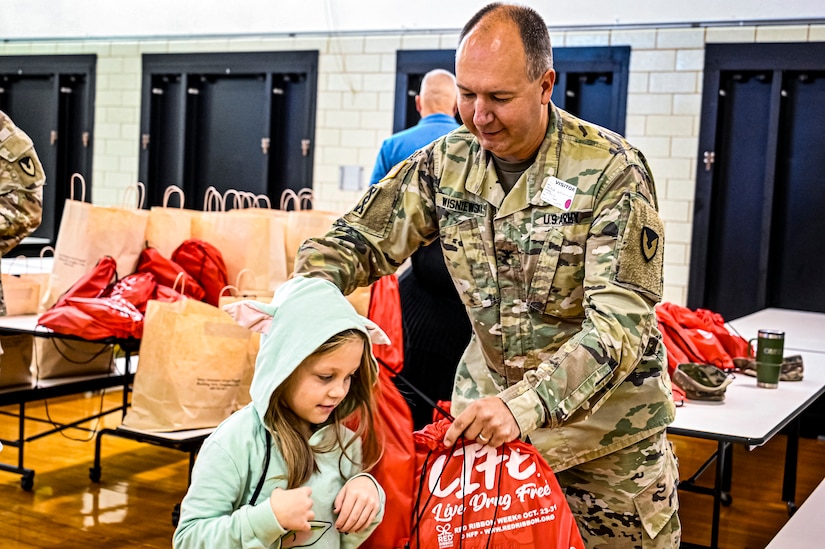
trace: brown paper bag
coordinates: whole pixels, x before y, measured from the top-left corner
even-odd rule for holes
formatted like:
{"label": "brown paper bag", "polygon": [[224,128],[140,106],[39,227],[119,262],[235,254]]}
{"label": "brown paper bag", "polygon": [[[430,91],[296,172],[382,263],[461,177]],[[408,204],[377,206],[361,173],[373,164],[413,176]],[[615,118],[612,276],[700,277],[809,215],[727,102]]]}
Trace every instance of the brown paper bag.
{"label": "brown paper bag", "polygon": [[108,374],[114,372],[114,346],[110,344],[95,343],[75,340],[57,338],[35,337],[31,365],[32,375],[35,380],[91,375]]}
{"label": "brown paper bag", "polygon": [[244,368],[244,375],[241,381],[238,392],[238,397],[236,402],[235,409],[237,410],[245,406],[251,402],[250,388],[254,372],[254,368],[257,356],[260,346],[260,338],[261,334],[258,332],[251,332],[249,343],[247,349],[246,364]]}
{"label": "brown paper bag", "polygon": [[223,308],[224,305],[244,300],[253,300],[267,303],[271,302],[274,294],[274,290],[269,290],[241,289],[240,281],[243,279],[246,272],[242,272],[236,280],[236,285],[228,285],[221,289],[219,293],[219,308]]}
{"label": "brown paper bag", "polygon": [[25,334],[18,335],[6,335],[0,336],[0,387],[4,387],[16,385],[31,385],[32,379],[31,369],[33,342],[33,336]]}
{"label": "brown paper bag", "polygon": [[40,282],[25,275],[14,275],[3,273],[0,277],[2,284],[2,290],[6,308],[6,315],[11,316],[34,314],[39,312],[41,286]]}
{"label": "brown paper bag", "polygon": [[[234,280],[242,270],[248,269],[261,278],[261,289],[269,286],[264,282],[269,275],[270,225],[269,220],[262,216],[242,214],[226,211],[226,197],[214,191],[209,195],[209,191],[205,203],[205,211],[192,218],[191,229],[192,238],[203,240],[213,245],[220,251],[226,266],[228,280]],[[230,193],[237,191],[226,191]]]}
{"label": "brown paper bag", "polygon": [[[2,276],[2,280],[7,310],[6,314],[10,316],[42,313],[44,311],[41,301],[48,288],[50,276],[50,268],[42,272],[43,253],[55,250],[50,246],[45,246],[40,253],[40,264],[24,255],[20,255],[10,260],[7,271]],[[38,303],[32,303],[35,298]]]}
{"label": "brown paper bag", "polygon": [[[48,308],[81,277],[89,271],[103,256],[108,255],[115,259],[119,279],[134,272],[143,247],[149,211],[140,209],[142,202],[142,184],[130,187],[138,193],[138,207],[108,207],[98,206],[85,202],[85,181],[80,174],[73,174],[71,182],[71,197],[66,200],[55,245],[55,257],[48,290],[43,299],[43,308]],[[74,200],[75,180],[81,183],[81,200]]]}
{"label": "brown paper bag", "polygon": [[189,299],[183,299],[173,303],[150,300],[147,307],[137,369],[133,386],[132,404],[122,424],[131,428],[158,432],[215,427],[233,412],[241,399],[240,388],[248,376],[251,332],[240,326],[225,312],[209,304]]}
{"label": "brown paper bag", "polygon": [[[192,210],[188,210],[183,207],[185,198],[183,191],[179,186],[171,185],[164,191],[162,206],[154,206],[150,208],[147,221],[145,238],[147,246],[156,248],[163,257],[170,258],[175,249],[184,241],[191,238],[191,219],[200,213]],[[180,207],[168,207],[169,200],[173,194],[178,194]]]}
{"label": "brown paper bag", "polygon": [[[267,288],[273,291],[289,278],[292,272],[292,265],[288,265],[286,255],[286,232],[288,217],[288,212],[277,209],[273,209],[269,197],[263,194],[253,195],[249,193],[250,197],[245,209],[236,210],[242,214],[264,216],[270,224],[270,247],[268,257],[269,274]],[[251,287],[260,287],[258,279],[252,283]],[[247,286],[238,286],[242,289]]]}
{"label": "brown paper bag", "polygon": [[372,285],[364,287],[359,287],[349,295],[345,296],[355,309],[361,316],[368,317]]}
{"label": "brown paper bag", "polygon": [[[291,201],[297,208],[288,211],[286,234],[286,258],[288,269],[290,273],[294,268],[295,257],[300,246],[307,238],[323,236],[330,230],[334,222],[341,216],[336,212],[309,209],[312,202],[311,189],[303,189]],[[282,199],[282,206],[287,205]],[[284,193],[292,192],[288,190]]]}

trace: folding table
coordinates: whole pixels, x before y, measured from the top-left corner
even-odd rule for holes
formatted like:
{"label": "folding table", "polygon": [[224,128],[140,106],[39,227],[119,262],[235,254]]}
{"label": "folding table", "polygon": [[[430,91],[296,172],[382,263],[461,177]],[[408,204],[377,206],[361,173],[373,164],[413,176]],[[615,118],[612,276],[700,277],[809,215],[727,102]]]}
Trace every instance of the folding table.
{"label": "folding table", "polygon": [[[125,354],[124,358],[116,359],[114,371],[104,374],[36,380],[29,384],[0,388],[0,406],[19,405],[19,411],[13,414],[6,412],[2,413],[15,416],[18,421],[18,435],[16,440],[2,440],[7,452],[9,447],[18,448],[17,464],[0,463],[0,470],[21,474],[21,487],[27,491],[32,489],[35,471],[24,466],[25,444],[46,436],[71,428],[75,428],[84,423],[118,411],[125,415],[126,410],[129,405],[129,392],[136,366],[132,355],[138,348],[140,340],[110,338],[105,340],[97,340],[93,342],[119,345]],[[58,424],[48,431],[27,437],[25,433],[25,420],[46,421],[26,417],[25,412],[26,403],[30,402],[100,390],[113,387],[122,387],[123,395],[121,404],[114,408],[103,410],[96,414],[80,418],[67,424]],[[77,336],[58,334],[44,327],[37,325],[37,315],[0,317],[0,334],[12,335],[17,334],[26,334],[38,337],[68,339],[83,341],[91,341]]]}
{"label": "folding table", "polygon": [[[799,432],[797,418],[812,403],[825,392],[825,353],[801,352],[805,365],[804,380],[794,382],[780,382],[778,389],[766,389],[757,387],[755,378],[744,375],[737,375],[732,384],[727,387],[725,401],[715,402],[688,400],[685,405],[677,409],[675,421],[667,428],[671,434],[717,441],[717,450],[689,480],[680,483],[680,489],[714,496],[710,547],[718,547],[720,508],[725,490],[725,478],[729,482],[732,471],[728,470],[731,462],[727,457],[733,443],[739,443],[751,448],[761,446],[789,425],[784,470],[782,498],[788,505],[790,512],[795,509],[795,491]],[[715,459],[716,463],[716,474],[713,488],[697,485],[695,481]]]}

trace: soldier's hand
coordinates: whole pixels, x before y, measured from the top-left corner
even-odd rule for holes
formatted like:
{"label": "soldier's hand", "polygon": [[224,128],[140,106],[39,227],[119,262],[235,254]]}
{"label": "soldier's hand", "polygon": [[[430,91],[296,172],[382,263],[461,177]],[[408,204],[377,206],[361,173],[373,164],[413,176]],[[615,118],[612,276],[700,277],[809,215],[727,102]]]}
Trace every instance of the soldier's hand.
{"label": "soldier's hand", "polygon": [[499,397],[487,397],[473,402],[457,417],[448,430],[444,439],[444,444],[450,448],[460,436],[494,448],[518,438],[520,434],[520,430],[516,421],[509,409]]}

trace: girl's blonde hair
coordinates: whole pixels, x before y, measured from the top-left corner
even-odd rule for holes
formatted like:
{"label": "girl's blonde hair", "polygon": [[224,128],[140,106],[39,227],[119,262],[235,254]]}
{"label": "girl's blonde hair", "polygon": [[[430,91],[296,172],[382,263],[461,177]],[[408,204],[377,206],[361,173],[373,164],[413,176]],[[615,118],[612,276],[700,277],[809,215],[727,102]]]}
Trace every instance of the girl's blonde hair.
{"label": "girl's blonde hair", "polygon": [[[355,457],[348,452],[356,439],[361,439],[361,454],[360,465],[364,471],[370,470],[377,462],[381,454],[381,443],[375,435],[375,390],[377,379],[377,366],[371,353],[368,336],[360,330],[350,329],[337,334],[329,339],[303,361],[302,365],[312,358],[326,354],[353,340],[360,339],[364,344],[360,366],[352,377],[349,391],[324,425],[334,424],[334,434],[318,445],[310,447],[309,440],[295,427],[302,422],[286,404],[282,396],[293,374],[273,392],[265,418],[266,424],[276,433],[288,473],[288,490],[304,485],[317,469],[314,457],[314,452],[328,452],[339,446],[343,449],[341,460],[345,457],[357,463]],[[347,425],[356,432],[347,444],[341,438],[345,420]],[[339,459],[339,471],[342,464]]]}

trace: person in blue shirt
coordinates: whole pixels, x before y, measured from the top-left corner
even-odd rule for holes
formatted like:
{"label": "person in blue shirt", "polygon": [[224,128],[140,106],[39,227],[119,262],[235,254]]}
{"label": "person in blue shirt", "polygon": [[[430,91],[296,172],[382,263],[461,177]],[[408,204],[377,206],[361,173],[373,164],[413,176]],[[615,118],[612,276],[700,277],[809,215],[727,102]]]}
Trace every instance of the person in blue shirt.
{"label": "person in blue shirt", "polygon": [[380,149],[369,184],[374,185],[389,172],[392,167],[423,146],[459,127],[455,119],[457,108],[457,95],[454,74],[442,69],[435,69],[425,74],[419,92],[415,99],[417,111],[422,115],[417,125],[396,133],[384,140]]}
{"label": "person in blue shirt", "polygon": [[[440,244],[436,242],[417,251],[410,257],[410,266],[399,275],[399,287],[404,337],[404,365],[401,373],[403,378],[433,401],[450,400],[456,367],[470,338],[471,328],[466,312],[445,265]],[[419,93],[416,97],[416,107],[422,118],[417,125],[392,135],[384,141],[377,159],[370,183],[375,185],[393,167],[421,147],[459,127],[455,119],[457,104],[457,93],[454,74],[442,69],[435,69],[424,75]],[[395,378],[398,388],[409,404],[415,429],[420,429],[433,420],[433,407],[421,396],[399,379]]]}

